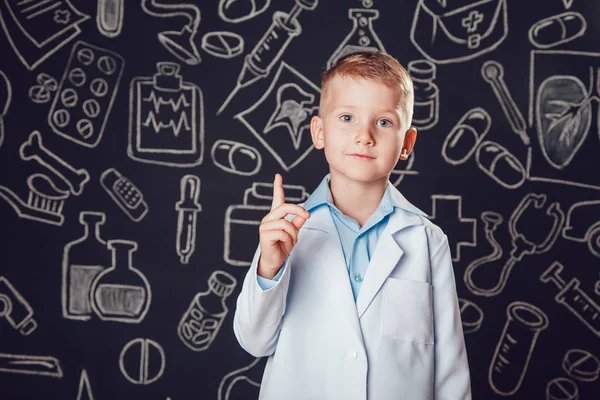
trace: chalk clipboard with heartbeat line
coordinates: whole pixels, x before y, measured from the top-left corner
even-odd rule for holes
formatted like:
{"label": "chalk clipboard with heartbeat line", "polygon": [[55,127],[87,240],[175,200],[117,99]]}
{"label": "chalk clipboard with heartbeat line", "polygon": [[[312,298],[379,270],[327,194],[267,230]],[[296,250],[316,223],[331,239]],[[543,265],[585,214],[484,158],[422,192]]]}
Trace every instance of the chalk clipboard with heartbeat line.
{"label": "chalk clipboard with heartbeat line", "polygon": [[138,161],[176,167],[185,167],[198,165],[202,163],[204,146],[204,129],[203,98],[201,89],[192,83],[184,82],[179,74],[180,65],[172,62],[159,62],[157,66],[158,72],[151,77],[137,77],[132,80],[130,91],[130,118],[128,155],[133,159]]}

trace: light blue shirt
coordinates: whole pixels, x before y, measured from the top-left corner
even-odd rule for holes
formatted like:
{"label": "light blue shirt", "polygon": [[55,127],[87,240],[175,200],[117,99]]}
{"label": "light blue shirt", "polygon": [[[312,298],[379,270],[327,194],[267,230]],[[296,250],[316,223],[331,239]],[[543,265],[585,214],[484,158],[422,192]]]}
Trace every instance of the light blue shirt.
{"label": "light blue shirt", "polygon": [[[330,175],[328,174],[309,198],[302,206],[309,212],[319,207],[327,205],[331,213],[340,241],[355,301],[362,285],[371,256],[374,252],[381,234],[387,225],[388,220],[395,207],[401,208],[400,204],[393,198],[391,191],[391,183],[388,183],[380,204],[362,227],[352,218],[342,213],[333,203],[331,192],[329,188]],[[257,276],[259,286],[264,290],[268,290],[276,284],[283,272],[286,263],[272,280]]]}

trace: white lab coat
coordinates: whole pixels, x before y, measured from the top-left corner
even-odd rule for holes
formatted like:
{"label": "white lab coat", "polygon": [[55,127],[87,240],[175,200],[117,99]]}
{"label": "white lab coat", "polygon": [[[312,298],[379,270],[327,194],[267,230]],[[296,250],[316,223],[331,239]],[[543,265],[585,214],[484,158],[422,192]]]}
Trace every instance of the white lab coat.
{"label": "white lab coat", "polygon": [[[260,400],[388,400],[456,400],[471,399],[469,370],[448,241],[441,229],[422,216],[400,209],[393,211],[372,257],[355,303],[338,235],[328,207],[318,207],[300,230],[298,243],[288,258],[284,272],[275,286],[265,292],[258,286],[256,272],[260,249],[256,252],[240,293],[234,318],[234,332],[241,346],[255,357],[269,356],[261,385]],[[396,191],[410,209],[418,210]]]}

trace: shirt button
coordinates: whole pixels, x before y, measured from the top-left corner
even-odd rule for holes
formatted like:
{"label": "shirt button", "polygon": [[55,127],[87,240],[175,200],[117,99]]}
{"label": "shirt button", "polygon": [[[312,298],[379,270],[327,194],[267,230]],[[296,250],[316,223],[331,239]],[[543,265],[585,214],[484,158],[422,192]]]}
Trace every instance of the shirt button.
{"label": "shirt button", "polygon": [[363,277],[360,273],[359,273],[355,275],[354,278],[357,282],[362,282],[364,278]]}
{"label": "shirt button", "polygon": [[348,359],[352,360],[356,360],[358,357],[358,353],[355,351],[349,351],[346,355]]}

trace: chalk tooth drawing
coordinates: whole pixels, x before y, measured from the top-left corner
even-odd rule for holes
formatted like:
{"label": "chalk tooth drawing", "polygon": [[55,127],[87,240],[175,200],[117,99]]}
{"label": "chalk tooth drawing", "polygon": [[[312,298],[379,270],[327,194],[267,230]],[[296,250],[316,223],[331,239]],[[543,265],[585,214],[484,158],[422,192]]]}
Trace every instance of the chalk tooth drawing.
{"label": "chalk tooth drawing", "polygon": [[78,389],[77,400],[94,400],[94,398],[86,369],[82,369],[80,377],[79,385]]}
{"label": "chalk tooth drawing", "polygon": [[211,55],[219,58],[228,59],[235,57],[243,53],[244,47],[244,39],[238,34],[226,31],[217,31],[215,32],[211,32],[204,35],[201,42],[201,48],[206,52]]}
{"label": "chalk tooth drawing", "polygon": [[218,14],[222,20],[231,23],[240,23],[251,19],[261,14],[267,10],[271,3],[271,0],[219,0],[218,10]]}
{"label": "chalk tooth drawing", "polygon": [[241,122],[248,128],[284,169],[288,171],[298,165],[310,152],[314,148],[310,134],[310,121],[313,116],[318,114],[318,102],[320,91],[318,87],[308,80],[296,70],[284,62],[282,62],[270,86],[258,102],[234,117]]}
{"label": "chalk tooth drawing", "polygon": [[540,276],[540,281],[545,283],[552,282],[560,290],[554,298],[557,303],[563,305],[589,329],[597,336],[600,337],[600,307],[580,286],[580,280],[576,278],[572,278],[568,283],[559,275],[564,267],[560,262],[554,261]]}
{"label": "chalk tooth drawing", "polygon": [[442,146],[442,156],[446,162],[452,165],[459,165],[464,163],[471,157],[488,133],[491,126],[492,120],[488,112],[480,107],[468,110],[452,129],[446,137]]}
{"label": "chalk tooth drawing", "polygon": [[123,210],[128,217],[135,222],[141,221],[148,212],[149,209],[142,193],[133,183],[130,179],[124,176],[114,168],[109,168],[101,174],[100,181],[102,186],[119,207]]}
{"label": "chalk tooth drawing", "polygon": [[46,356],[28,355],[16,354],[0,353],[0,372],[4,372],[31,375],[47,376],[58,378],[63,378],[63,372],[58,359],[51,356]]}
{"label": "chalk tooth drawing", "polygon": [[526,170],[518,158],[505,148],[497,143],[492,141],[483,141],[476,150],[476,163],[480,169],[482,171],[495,182],[508,189],[515,189],[521,186],[525,181],[527,177]]}
{"label": "chalk tooth drawing", "polygon": [[125,0],[98,0],[97,13],[96,20],[98,31],[103,35],[110,38],[113,38],[117,36],[121,33],[123,22],[124,6]]}
{"label": "chalk tooth drawing", "polygon": [[87,20],[89,16],[80,12],[72,5],[70,0],[40,0],[18,1],[0,1],[0,22],[9,42],[20,61],[30,70],[34,69],[41,63],[62,47],[78,36],[80,32],[79,24]]}
{"label": "chalk tooth drawing", "polygon": [[289,13],[277,11],[273,14],[272,23],[250,53],[245,57],[242,69],[237,79],[236,86],[218,110],[217,115],[221,114],[240,89],[248,87],[256,81],[263,78],[267,77],[273,67],[279,60],[293,38],[299,36],[302,31],[302,27],[298,21],[298,17],[303,10],[313,11],[318,5],[317,1],[313,2],[297,1]]}
{"label": "chalk tooth drawing", "polygon": [[38,326],[36,321],[33,317],[33,310],[29,304],[25,299],[4,276],[0,276],[0,319],[3,317],[12,327],[14,329],[26,336],[31,334]]}
{"label": "chalk tooth drawing", "polygon": [[163,19],[173,17],[185,17],[189,20],[187,24],[182,27],[180,31],[165,31],[158,34],[158,40],[169,52],[179,60],[189,65],[196,65],[201,62],[201,58],[195,42],[195,38],[197,34],[201,16],[200,9],[195,5],[187,3],[179,4],[169,4],[165,1],[155,0],[141,0],[142,9],[151,16]]}
{"label": "chalk tooth drawing", "polygon": [[[236,244],[241,243],[246,241],[248,237],[255,237],[258,233],[258,229],[261,221],[269,211],[272,201],[273,183],[254,182],[251,187],[245,190],[243,204],[229,206],[226,211],[224,225],[224,259],[228,264],[236,266],[250,266],[254,254],[254,250],[247,247],[242,247]],[[300,203],[306,201],[309,196],[304,186],[283,184],[287,203]]]}
{"label": "chalk tooth drawing", "polygon": [[512,131],[520,137],[524,145],[530,145],[530,139],[526,131],[526,124],[524,118],[519,110],[510,93],[503,78],[504,74],[504,67],[499,63],[490,59],[484,63],[481,68],[481,72],[483,77],[491,86],[495,95],[498,100],[511,127]]}
{"label": "chalk tooth drawing", "polygon": [[194,175],[186,175],[181,179],[180,186],[180,201],[176,203],[175,209],[178,213],[176,239],[176,251],[182,264],[188,264],[191,257],[195,250],[196,241],[197,219],[197,215],[202,209],[199,199],[201,184],[200,178]]}
{"label": "chalk tooth drawing", "polygon": [[130,105],[129,138],[127,153],[129,157],[137,161],[174,167],[187,167],[201,164],[203,160],[204,146],[204,106],[202,90],[195,84],[183,81],[182,77],[179,73],[180,65],[176,63],[166,62],[158,62],[157,67],[158,72],[151,77],[137,77],[132,80],[130,90]]}
{"label": "chalk tooth drawing", "polygon": [[432,128],[438,123],[439,117],[439,90],[437,86],[434,82],[436,75],[436,65],[427,60],[413,60],[408,63],[408,71],[414,84],[414,99],[413,116],[411,124],[416,128],[420,130],[426,130]]}
{"label": "chalk tooth drawing", "polygon": [[32,102],[38,104],[44,104],[50,101],[53,93],[58,90],[58,83],[55,78],[48,74],[44,73],[40,73],[36,78],[37,85],[32,85],[28,92],[29,97]]}
{"label": "chalk tooth drawing", "polygon": [[82,195],[85,184],[89,181],[90,176],[86,169],[76,169],[64,160],[48,149],[44,145],[39,131],[33,131],[29,136],[27,141],[20,146],[19,153],[22,160],[27,161],[34,160],[51,171],[62,180],[66,184],[73,195]]}
{"label": "chalk tooth drawing", "polygon": [[[530,193],[525,195],[511,215],[508,224],[508,229],[511,237],[512,249],[510,256],[505,261],[499,273],[493,274],[494,279],[489,279],[492,274],[480,275],[479,279],[475,279],[474,272],[481,267],[501,258],[503,252],[493,236],[493,232],[502,221],[498,213],[487,213],[486,238],[494,250],[491,254],[472,262],[465,270],[464,280],[467,287],[472,293],[481,296],[490,297],[500,294],[505,288],[513,268],[525,255],[542,254],[550,250],[557,239],[564,224],[565,217],[560,207],[559,203],[555,202],[547,206],[547,195]],[[534,225],[546,228],[545,238],[527,238],[526,232],[532,232],[527,228]],[[493,286],[481,284],[481,277],[485,277],[485,282],[496,281]]]}
{"label": "chalk tooth drawing", "polygon": [[130,382],[139,385],[148,385],[160,379],[164,373],[165,365],[165,353],[163,348],[160,344],[153,340],[145,338],[137,338],[127,343],[123,348],[119,357],[119,365],[122,375]]}
{"label": "chalk tooth drawing", "polygon": [[405,176],[410,175],[417,175],[419,171],[413,170],[416,154],[414,149],[410,154],[408,159],[404,163],[404,160],[399,160],[395,168],[391,172],[390,176],[390,180],[394,186],[398,186],[403,180]]}
{"label": "chalk tooth drawing", "polygon": [[144,274],[138,269],[133,266],[133,253],[137,250],[138,246],[136,242],[127,240],[109,240],[106,245],[112,252],[112,262],[110,267],[100,272],[93,281],[91,289],[92,309],[101,320],[129,323],[140,323],[148,312],[152,299],[151,286]]}
{"label": "chalk tooth drawing", "polygon": [[93,313],[91,302],[93,298],[93,294],[91,290],[93,281],[98,275],[112,264],[110,252],[107,247],[106,241],[101,237],[100,230],[106,219],[105,214],[100,212],[84,211],[79,214],[79,221],[84,227],[82,236],[65,245],[63,253],[62,266],[62,283],[61,294],[63,317],[68,319],[85,321],[90,319]]}
{"label": "chalk tooth drawing", "polygon": [[54,99],[48,115],[48,123],[54,132],[65,138],[83,146],[92,148],[98,145],[103,135],[118,89],[125,63],[124,59],[118,54],[79,40],[73,47],[68,61],[59,85],[58,92]]}
{"label": "chalk tooth drawing", "polygon": [[[249,365],[226,374],[221,381],[218,390],[218,400],[228,400],[236,398],[236,394],[243,394],[249,397],[254,397],[258,398],[263,373],[266,362],[266,358],[257,358],[249,364]],[[248,383],[245,385],[241,385],[244,383]]]}
{"label": "chalk tooth drawing", "polygon": [[379,11],[372,9],[357,9],[353,8],[348,10],[348,17],[352,22],[352,28],[348,34],[332,54],[327,63],[328,69],[335,65],[339,59],[347,55],[360,51],[368,51],[375,52],[377,51],[386,52],[384,47],[373,27],[373,21],[379,19]]}
{"label": "chalk tooth drawing", "polygon": [[483,311],[478,305],[471,301],[465,299],[459,298],[459,305],[463,330],[464,334],[472,333],[478,331],[481,327],[483,321],[484,315]]}
{"label": "chalk tooth drawing", "polygon": [[507,319],[493,355],[488,377],[491,388],[499,395],[508,396],[512,395],[518,391],[526,374],[539,334],[549,326],[548,316],[539,308],[526,302],[516,301],[507,306]]}
{"label": "chalk tooth drawing", "polygon": [[563,377],[559,377],[549,381],[546,387],[546,400],[579,400],[579,390],[576,384],[572,380]]}
{"label": "chalk tooth drawing", "polygon": [[233,276],[226,272],[218,270],[212,273],[208,280],[208,290],[197,294],[196,295],[181,319],[177,329],[179,337],[187,347],[195,351],[202,351],[208,349],[214,341],[229,311],[226,302],[227,297],[231,294],[237,285],[237,281]]}
{"label": "chalk tooth drawing", "polygon": [[567,213],[566,222],[562,232],[562,237],[569,240],[583,243],[587,242],[590,252],[595,256],[600,258],[600,200],[578,202],[574,204],[569,208]]}
{"label": "chalk tooth drawing", "polygon": [[0,70],[0,148],[2,145],[5,133],[4,122],[4,118],[8,111],[10,104],[12,96],[12,89],[11,84],[8,78],[4,72]]}
{"label": "chalk tooth drawing", "polygon": [[571,41],[583,35],[587,28],[587,22],[581,14],[576,12],[566,12],[545,18],[533,24],[529,30],[528,35],[530,43],[540,49],[548,49]]}
{"label": "chalk tooth drawing", "polygon": [[411,43],[429,60],[439,64],[458,63],[470,60],[495,50],[504,40],[508,34],[508,28],[506,0],[492,0],[474,1],[452,2],[440,0],[436,2],[425,0],[419,0],[413,19],[410,34]]}
{"label": "chalk tooth drawing", "polygon": [[583,382],[593,382],[597,380],[600,374],[600,360],[590,352],[582,349],[571,349],[565,353],[562,363],[563,370],[571,377]]}
{"label": "chalk tooth drawing", "polygon": [[246,144],[229,140],[220,139],[215,142],[211,150],[211,156],[214,164],[221,169],[232,174],[243,176],[251,176],[257,173],[260,169],[262,165],[262,157],[258,150],[253,147]]}
{"label": "chalk tooth drawing", "polygon": [[461,247],[466,246],[473,247],[477,245],[477,220],[474,218],[467,218],[462,216],[462,196],[454,195],[443,195],[432,195],[432,212],[430,219],[443,226],[445,231],[452,232],[450,242],[450,246],[452,254],[452,261],[460,261],[461,257]]}

